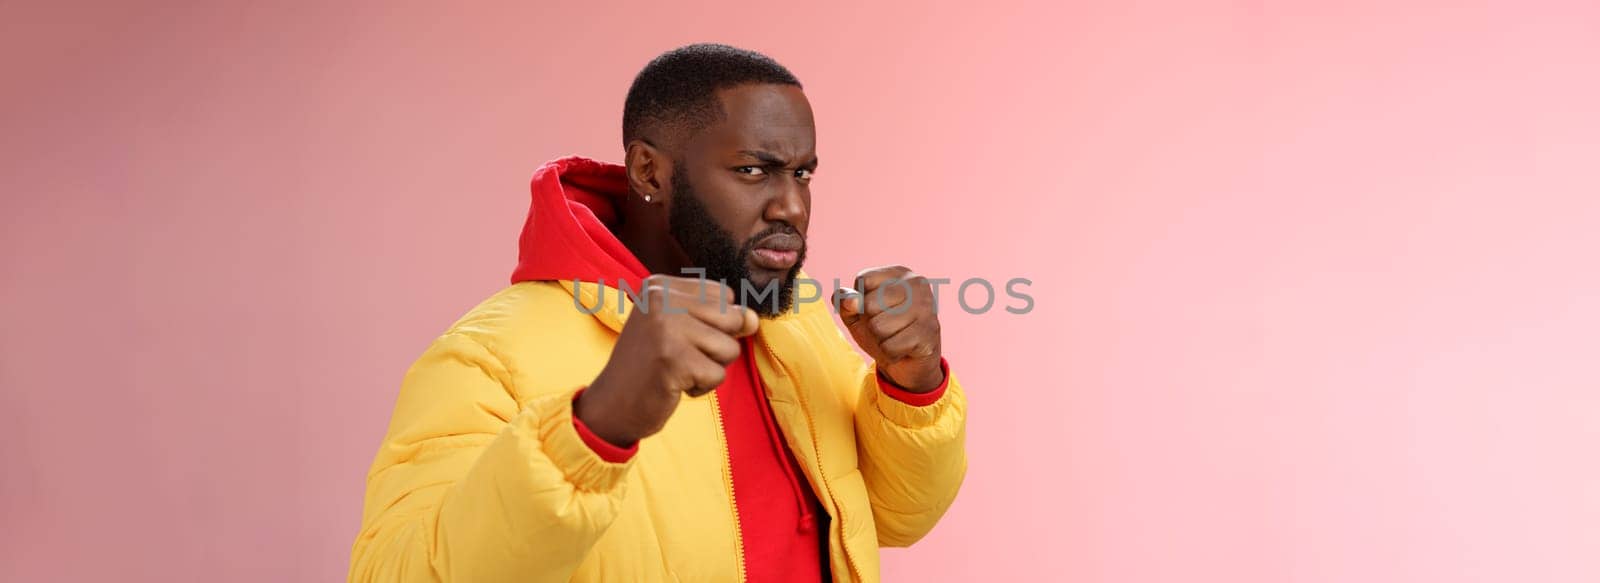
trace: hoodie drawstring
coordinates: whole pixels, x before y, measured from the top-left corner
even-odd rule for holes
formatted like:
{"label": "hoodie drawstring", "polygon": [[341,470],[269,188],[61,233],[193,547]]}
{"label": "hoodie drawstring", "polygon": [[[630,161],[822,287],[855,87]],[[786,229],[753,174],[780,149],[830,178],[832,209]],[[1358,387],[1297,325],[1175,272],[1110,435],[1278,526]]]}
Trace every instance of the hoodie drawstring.
{"label": "hoodie drawstring", "polygon": [[750,359],[748,368],[752,384],[759,392],[759,407],[769,440],[792,491],[794,500],[798,506],[800,518],[798,528],[801,532],[810,533],[816,528],[816,519],[811,506],[808,502],[804,488],[809,488],[808,484],[802,485],[792,466],[793,458],[784,442],[767,398],[766,387],[760,378],[751,353],[752,343],[744,338],[745,357]]}

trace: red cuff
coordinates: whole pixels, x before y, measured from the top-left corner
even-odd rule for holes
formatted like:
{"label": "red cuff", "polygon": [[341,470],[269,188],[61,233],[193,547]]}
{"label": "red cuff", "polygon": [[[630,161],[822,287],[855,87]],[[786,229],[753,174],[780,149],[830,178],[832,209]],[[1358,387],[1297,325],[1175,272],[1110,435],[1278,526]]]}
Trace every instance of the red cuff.
{"label": "red cuff", "polygon": [[936,389],[925,393],[911,392],[897,386],[880,371],[877,372],[877,379],[879,387],[882,392],[898,401],[909,405],[921,407],[930,405],[936,402],[941,398],[948,386],[949,380],[948,362],[941,357],[940,365],[944,380]]}
{"label": "red cuff", "polygon": [[[611,463],[625,463],[639,451],[637,442],[625,448],[612,444],[594,433],[574,414],[572,417],[575,428],[581,440],[595,453],[604,460]],[[574,397],[574,402],[582,392],[580,389]]]}

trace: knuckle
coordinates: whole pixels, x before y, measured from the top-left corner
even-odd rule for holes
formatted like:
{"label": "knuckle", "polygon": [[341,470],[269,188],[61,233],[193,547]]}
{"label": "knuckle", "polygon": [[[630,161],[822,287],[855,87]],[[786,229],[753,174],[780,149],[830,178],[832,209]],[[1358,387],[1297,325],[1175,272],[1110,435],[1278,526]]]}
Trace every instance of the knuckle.
{"label": "knuckle", "polygon": [[650,285],[656,286],[664,291],[669,292],[675,291],[681,287],[681,283],[674,278],[667,276],[652,276],[659,278]]}
{"label": "knuckle", "polygon": [[660,369],[669,371],[677,369],[677,344],[669,340],[653,344],[650,355],[652,359]]}
{"label": "knuckle", "polygon": [[701,386],[708,388],[713,388],[720,385],[725,378],[726,374],[724,369],[720,368],[708,368],[708,370],[702,373],[699,378],[701,382]]}
{"label": "knuckle", "polygon": [[693,278],[677,277],[675,276],[671,278],[672,287],[676,290],[692,292],[698,290],[702,284],[700,279]]}

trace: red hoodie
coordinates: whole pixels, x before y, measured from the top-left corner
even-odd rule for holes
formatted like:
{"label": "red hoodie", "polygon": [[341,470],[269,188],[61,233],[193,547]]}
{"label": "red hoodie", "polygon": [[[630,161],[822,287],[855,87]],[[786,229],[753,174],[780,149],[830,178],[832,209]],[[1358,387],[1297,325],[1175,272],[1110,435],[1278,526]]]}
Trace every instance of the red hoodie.
{"label": "red hoodie", "polygon": [[[746,581],[822,581],[827,579],[825,513],[775,422],[752,357],[750,340],[743,340],[741,356],[729,365],[724,383],[717,388],[718,406],[728,443],[730,468],[745,556]],[[636,290],[649,272],[609,230],[617,217],[616,204],[629,194],[623,167],[580,157],[567,157],[547,163],[533,174],[531,208],[520,238],[519,262],[511,282],[576,279],[613,285],[624,279]],[[573,418],[581,437],[597,454],[613,462],[627,461],[637,450],[638,444],[623,447],[605,442]],[[908,393],[880,379],[880,386],[889,396],[914,405],[926,405],[936,401],[945,388],[924,394]]]}

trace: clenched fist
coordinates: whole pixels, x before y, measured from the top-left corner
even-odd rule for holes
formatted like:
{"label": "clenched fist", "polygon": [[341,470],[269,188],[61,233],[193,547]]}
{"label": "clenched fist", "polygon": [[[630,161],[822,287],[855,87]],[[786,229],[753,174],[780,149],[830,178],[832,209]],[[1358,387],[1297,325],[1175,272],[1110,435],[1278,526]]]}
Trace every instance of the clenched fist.
{"label": "clenched fist", "polygon": [[696,397],[718,387],[724,379],[726,367],[741,354],[738,339],[756,332],[759,320],[753,311],[735,303],[734,290],[716,281],[656,275],[645,280],[645,287],[616,342],[607,364],[574,404],[574,414],[598,436],[611,443],[626,446],[661,430],[676,408],[683,393]]}
{"label": "clenched fist", "polygon": [[901,388],[914,392],[930,392],[944,383],[944,372],[941,367],[940,325],[937,318],[933,289],[927,279],[902,266],[870,268],[859,273],[856,280],[860,290],[843,288],[835,292],[834,304],[838,306],[840,317],[860,347],[874,358],[878,370]]}

